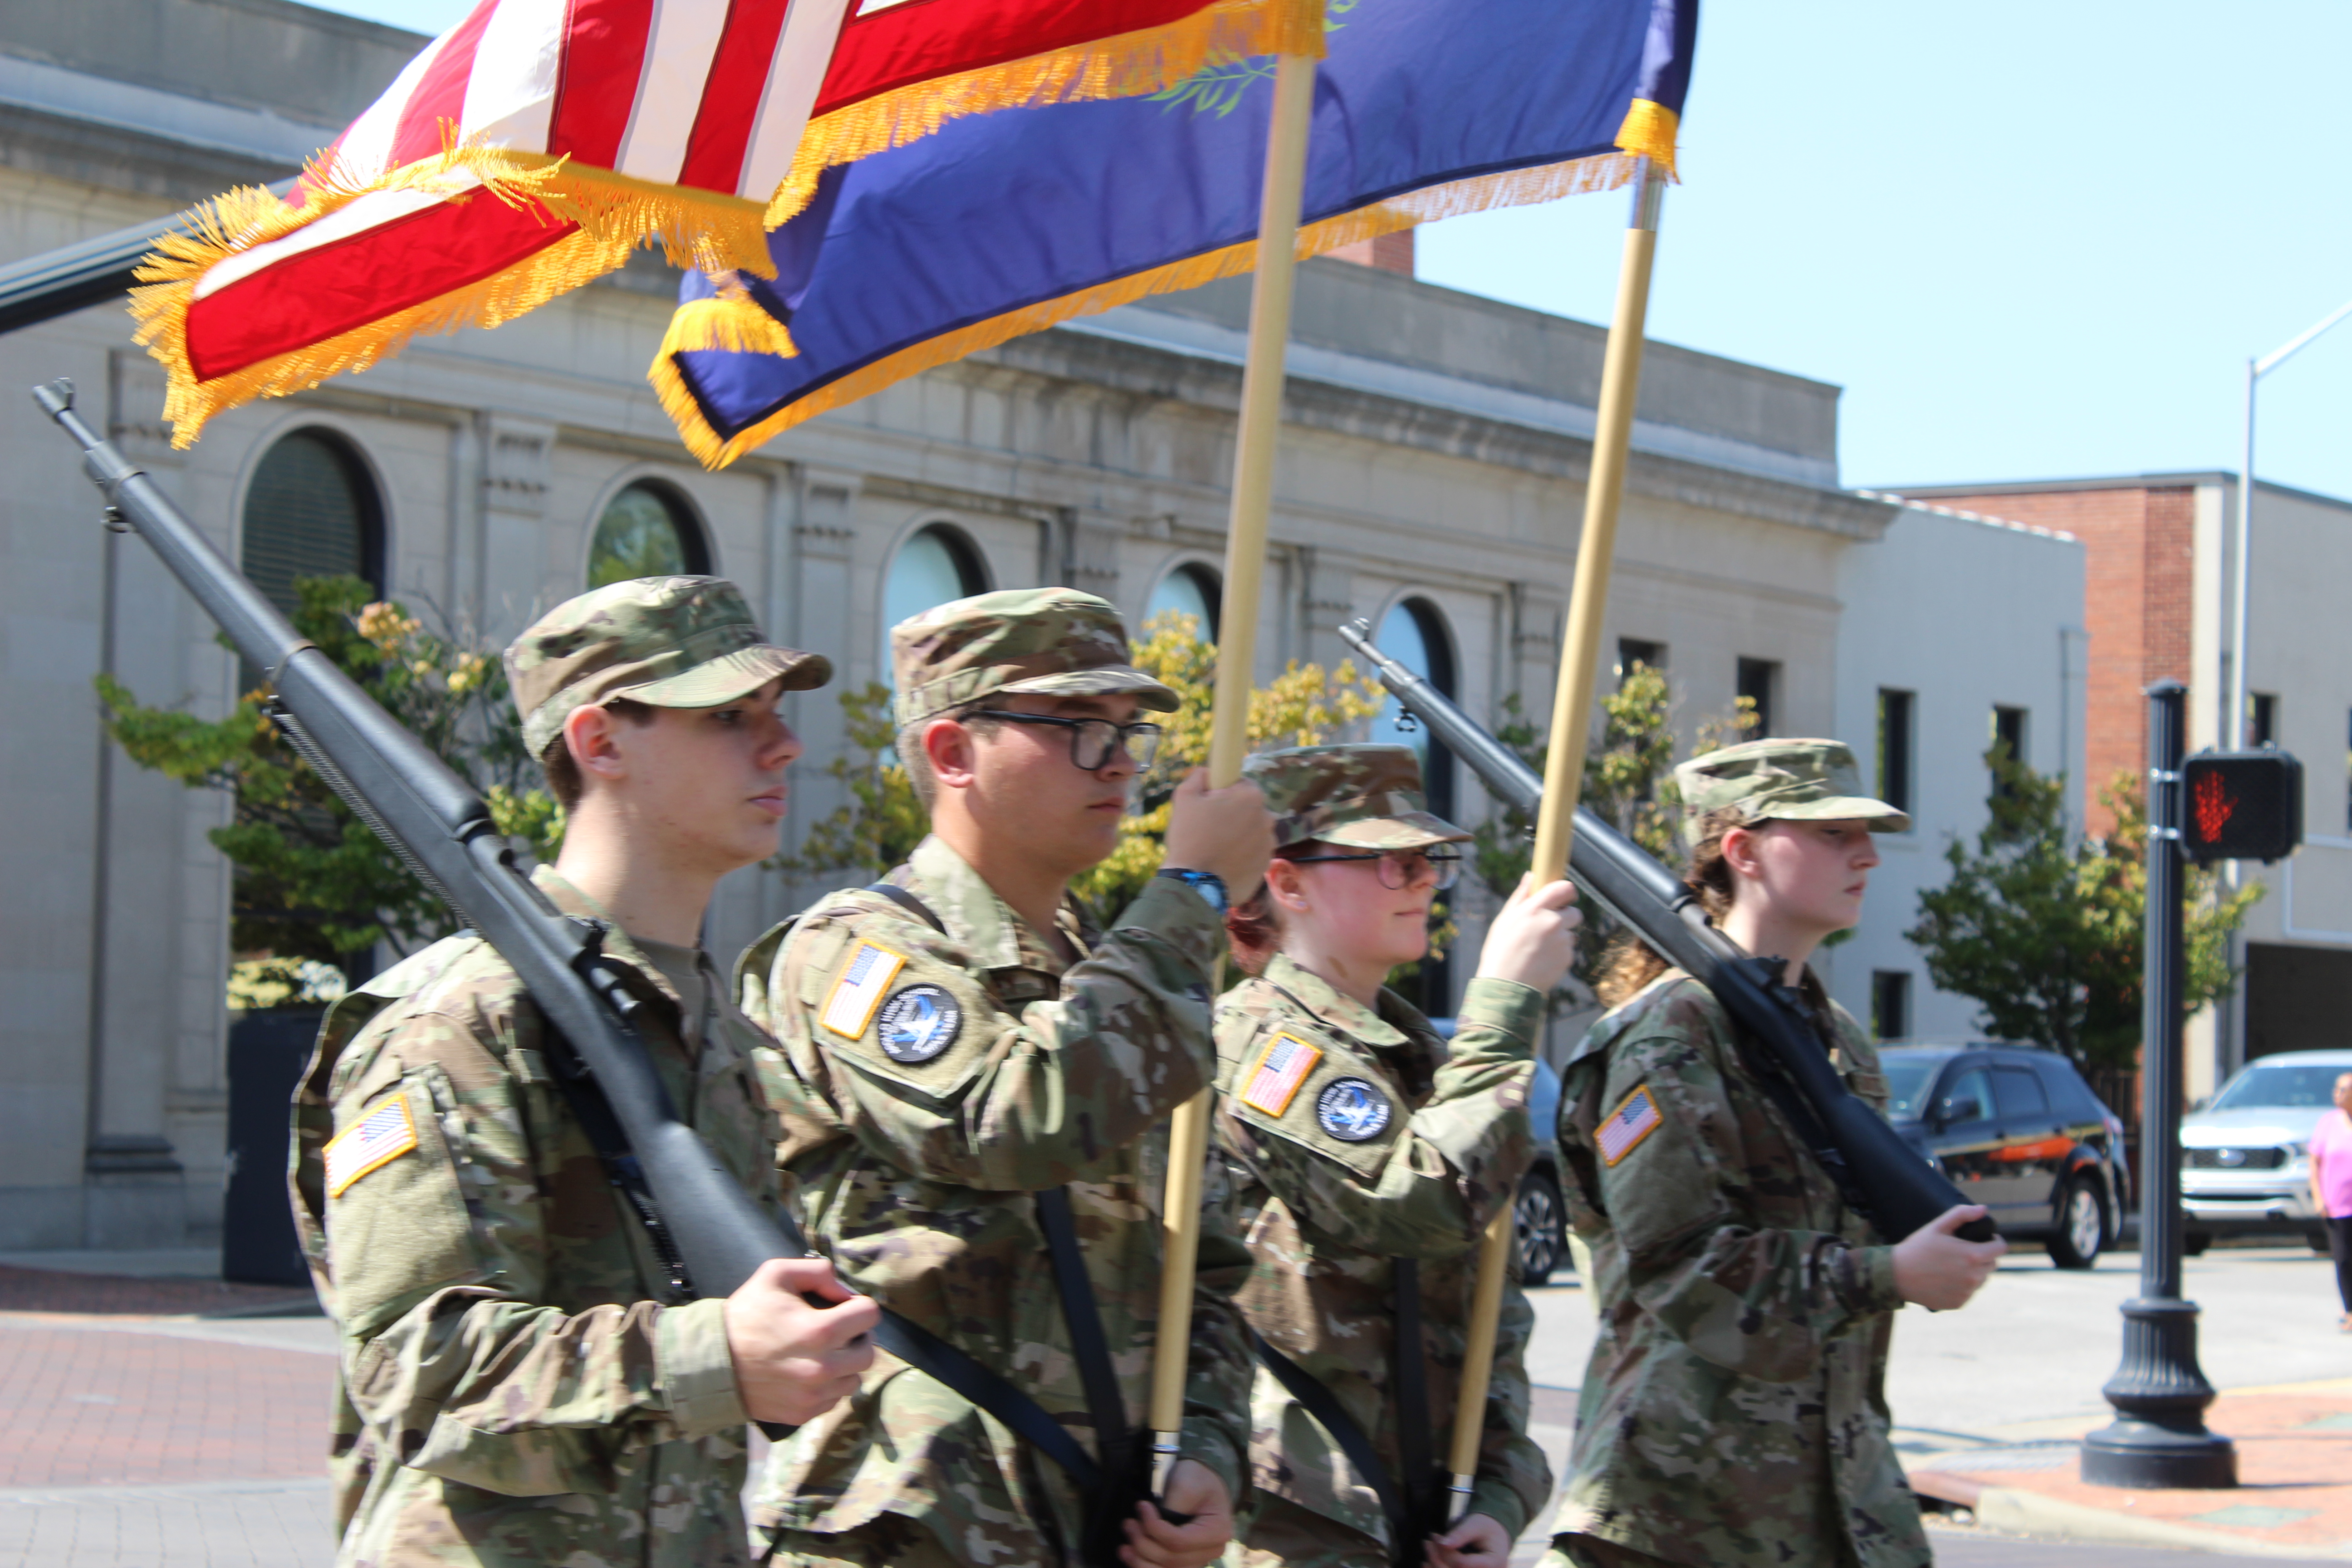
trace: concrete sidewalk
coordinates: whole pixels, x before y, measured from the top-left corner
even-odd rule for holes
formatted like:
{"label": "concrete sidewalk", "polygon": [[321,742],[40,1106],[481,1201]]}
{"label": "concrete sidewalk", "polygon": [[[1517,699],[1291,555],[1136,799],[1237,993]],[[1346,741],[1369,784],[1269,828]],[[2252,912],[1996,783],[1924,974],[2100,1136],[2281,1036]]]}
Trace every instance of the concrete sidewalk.
{"label": "concrete sidewalk", "polygon": [[1910,1484],[1921,1496],[1970,1510],[1984,1529],[2069,1540],[2309,1560],[2352,1561],[2352,1378],[2225,1392],[2208,1414],[2208,1427],[2232,1438],[2238,1448],[2241,1486],[2231,1491],[2138,1490],[2086,1485],[2079,1478],[2079,1438],[2107,1423],[2107,1416],[2078,1417],[1998,1429],[1987,1439],[1926,1453],[1904,1443]]}

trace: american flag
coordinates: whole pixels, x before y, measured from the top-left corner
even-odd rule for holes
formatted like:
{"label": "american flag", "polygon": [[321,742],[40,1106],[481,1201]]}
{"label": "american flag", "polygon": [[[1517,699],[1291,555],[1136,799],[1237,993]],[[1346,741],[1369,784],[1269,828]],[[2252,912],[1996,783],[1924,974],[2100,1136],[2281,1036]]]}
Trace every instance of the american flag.
{"label": "american flag", "polygon": [[1243,1102],[1273,1117],[1280,1117],[1323,1054],[1318,1047],[1287,1035],[1277,1035],[1263,1054],[1241,1096]]}
{"label": "american flag", "polygon": [[404,1095],[397,1092],[330,1142],[323,1152],[327,1189],[331,1196],[337,1195],[361,1177],[416,1147],[416,1134]]}
{"label": "american flag", "polygon": [[952,117],[1009,107],[1157,91],[1216,53],[1321,52],[1320,0],[480,0],[467,19],[429,44],[308,171],[289,202],[257,188],[229,192],[199,210],[194,234],[166,239],[133,295],[141,338],[167,367],[175,444],[190,445],[210,416],[255,397],[293,392],[393,355],[415,333],[500,323],[622,265],[635,247],[659,241],[677,265],[771,274],[763,231],[804,206],[823,170],[922,136]]}
{"label": "american flag", "polygon": [[1596,1130],[1596,1144],[1606,1164],[1613,1167],[1661,1124],[1662,1118],[1651,1091],[1645,1084],[1638,1086]]}

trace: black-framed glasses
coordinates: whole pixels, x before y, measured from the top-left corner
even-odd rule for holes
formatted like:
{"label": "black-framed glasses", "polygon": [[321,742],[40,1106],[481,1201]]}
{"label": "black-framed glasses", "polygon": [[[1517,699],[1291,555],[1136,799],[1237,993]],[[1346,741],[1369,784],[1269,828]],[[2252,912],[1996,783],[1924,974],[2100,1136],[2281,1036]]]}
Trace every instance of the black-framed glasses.
{"label": "black-framed glasses", "polygon": [[967,717],[992,719],[1019,723],[1066,727],[1071,731],[1070,753],[1073,765],[1090,773],[1107,767],[1122,749],[1139,769],[1150,766],[1163,734],[1160,725],[1149,722],[1117,723],[1099,718],[1076,718],[1003,710],[980,710]]}
{"label": "black-framed glasses", "polygon": [[1456,850],[1399,849],[1305,857],[1286,857],[1292,864],[1377,862],[1376,871],[1382,885],[1392,890],[1402,890],[1432,879],[1435,891],[1449,890],[1459,879],[1463,858]]}

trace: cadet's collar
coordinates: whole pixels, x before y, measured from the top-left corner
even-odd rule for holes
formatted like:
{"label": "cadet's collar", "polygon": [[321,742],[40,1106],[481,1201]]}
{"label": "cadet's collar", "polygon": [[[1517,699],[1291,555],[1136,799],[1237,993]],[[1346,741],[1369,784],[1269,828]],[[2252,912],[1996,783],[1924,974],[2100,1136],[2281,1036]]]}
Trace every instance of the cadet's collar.
{"label": "cadet's collar", "polygon": [[602,951],[669,1004],[674,1016],[683,1017],[684,1001],[664,973],[594,900],[558,874],[551,866],[541,864],[532,870],[532,880],[562,914],[596,920],[606,928]]}
{"label": "cadet's collar", "polygon": [[[1264,979],[1292,997],[1307,1010],[1351,1040],[1375,1048],[1392,1047],[1407,1044],[1409,1036],[1385,1018],[1391,994],[1383,991],[1379,1013],[1339,992],[1328,983],[1277,950],[1264,971]],[[1412,1009],[1398,997],[1397,1005]]]}
{"label": "cadet's collar", "polygon": [[[1069,966],[1045,934],[1036,931],[999,897],[982,876],[939,837],[928,836],[908,858],[916,891],[940,918],[950,938],[965,948],[977,966],[986,969],[1026,968],[1057,975]],[[1056,926],[1080,954],[1092,951],[1094,933],[1078,916],[1073,901],[1066,900],[1056,916]]]}

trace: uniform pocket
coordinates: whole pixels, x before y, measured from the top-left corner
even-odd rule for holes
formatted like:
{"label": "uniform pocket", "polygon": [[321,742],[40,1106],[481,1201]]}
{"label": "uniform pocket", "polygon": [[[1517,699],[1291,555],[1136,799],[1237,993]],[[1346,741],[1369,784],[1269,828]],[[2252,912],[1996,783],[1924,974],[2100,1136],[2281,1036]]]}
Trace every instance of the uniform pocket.
{"label": "uniform pocket", "polygon": [[430,1084],[409,1073],[384,1092],[367,1099],[339,1127],[326,1156],[326,1247],[344,1334],[360,1341],[373,1336],[436,1289],[484,1277],[457,1171]]}

